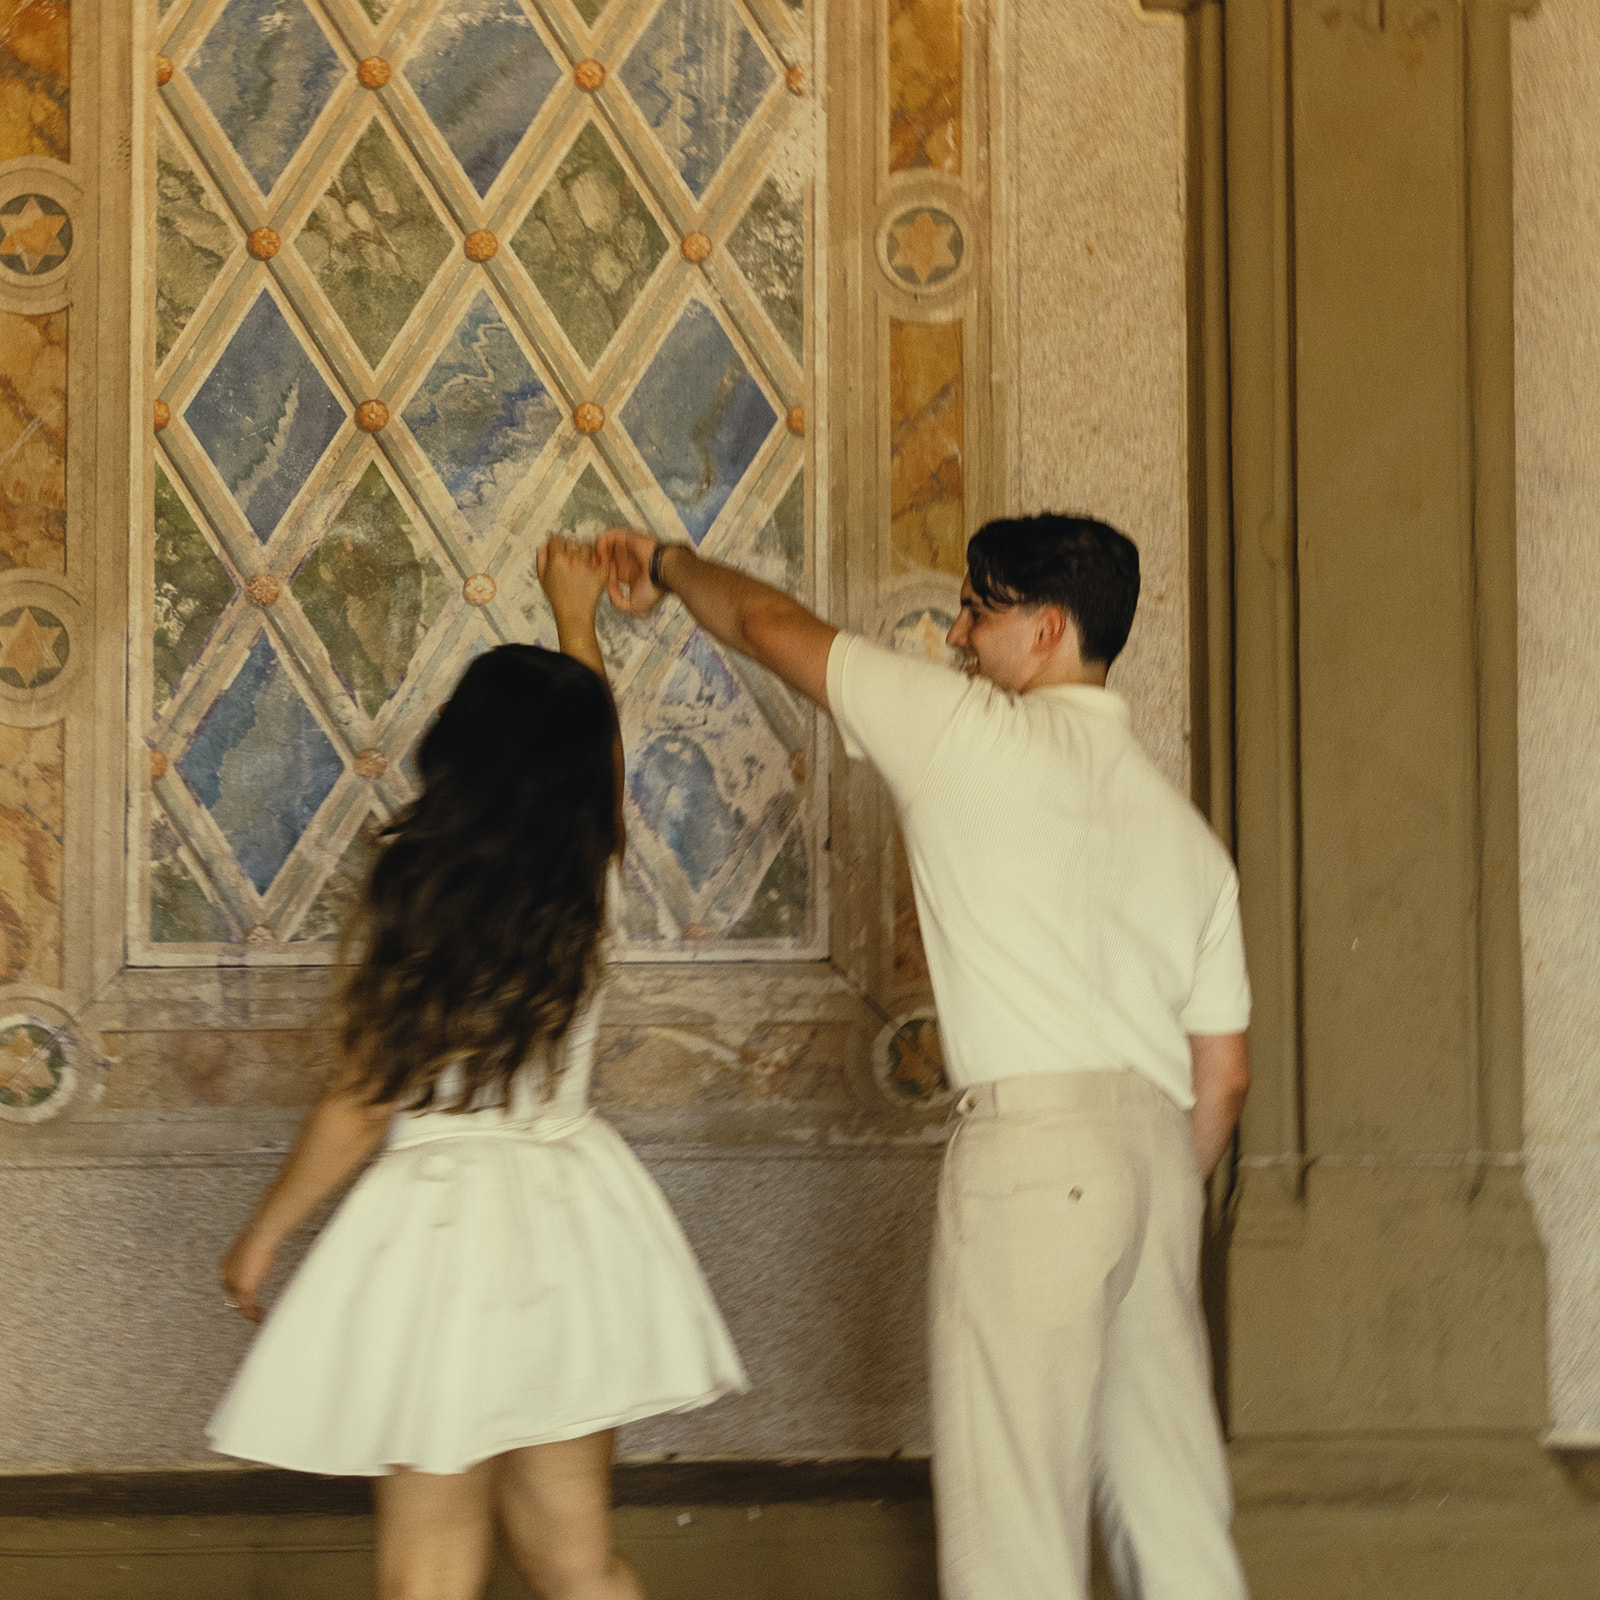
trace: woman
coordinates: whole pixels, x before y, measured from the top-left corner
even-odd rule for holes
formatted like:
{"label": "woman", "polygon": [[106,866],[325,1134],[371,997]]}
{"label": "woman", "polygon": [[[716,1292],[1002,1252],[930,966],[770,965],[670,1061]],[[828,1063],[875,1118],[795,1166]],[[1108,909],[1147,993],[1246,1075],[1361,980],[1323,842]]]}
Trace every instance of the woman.
{"label": "woman", "polygon": [[562,654],[514,644],[476,659],[420,746],[421,798],[389,828],[352,931],[363,949],[345,990],[344,1065],[305,1123],[292,1153],[222,1265],[228,1302],[260,1322],[259,1289],[283,1240],[380,1144],[384,1151],[351,1191],[278,1302],[210,1426],[217,1451],[282,1467],[375,1477],[379,1600],[471,1600],[484,1587],[498,1522],[520,1569],[545,1600],[632,1600],[644,1591],[611,1546],[609,1475],[616,1426],[654,1414],[697,1407],[745,1384],[739,1361],[683,1235],[654,1184],[618,1136],[587,1109],[607,920],[622,850],[620,742],[593,621],[607,571],[591,547],[552,539],[539,554],[538,573],[554,610]]}

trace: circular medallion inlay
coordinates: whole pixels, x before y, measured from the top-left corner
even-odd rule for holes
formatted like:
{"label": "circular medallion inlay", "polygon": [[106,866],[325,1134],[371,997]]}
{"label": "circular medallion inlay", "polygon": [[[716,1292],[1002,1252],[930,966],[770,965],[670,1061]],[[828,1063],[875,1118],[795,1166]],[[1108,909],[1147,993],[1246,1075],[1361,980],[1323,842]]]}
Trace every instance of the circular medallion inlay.
{"label": "circular medallion inlay", "polygon": [[591,58],[580,61],[574,69],[574,79],[578,87],[586,92],[594,92],[602,86],[606,77],[606,69],[602,63]]}
{"label": "circular medallion inlay", "polygon": [[281,236],[271,227],[261,227],[252,231],[247,237],[247,250],[253,258],[263,261],[269,260],[277,255],[281,248]]}
{"label": "circular medallion inlay", "polygon": [[581,403],[574,412],[574,424],[580,432],[589,435],[596,434],[605,424],[605,412],[601,406],[592,401]]}
{"label": "circular medallion inlay", "polygon": [[157,781],[164,777],[169,769],[169,761],[165,753],[159,750],[151,750],[150,755],[150,773],[152,781]]}
{"label": "circular medallion inlay", "polygon": [[164,86],[171,81],[174,75],[174,64],[170,58],[163,54],[157,54],[155,58],[155,78],[158,86]]}
{"label": "circular medallion inlay", "polygon": [[381,431],[387,424],[390,418],[389,410],[382,401],[374,399],[362,402],[356,409],[356,421],[359,428],[370,433]]}
{"label": "circular medallion inlay", "polygon": [[368,780],[375,780],[383,777],[388,768],[388,761],[378,749],[369,747],[358,752],[354,759],[354,769],[359,776]]}
{"label": "circular medallion inlay", "polygon": [[16,195],[0,207],[0,265],[21,276],[37,276],[60,266],[70,252],[73,240],[72,224],[64,207],[50,196],[36,193]]}
{"label": "circular medallion inlay", "polygon": [[273,575],[263,573],[252,577],[246,585],[246,592],[251,601],[262,607],[270,607],[278,601],[281,595],[281,584]]}
{"label": "circular medallion inlay", "polygon": [[469,604],[480,606],[489,603],[495,596],[497,589],[494,579],[486,573],[478,573],[467,578],[463,586],[463,597]]}
{"label": "circular medallion inlay", "polygon": [[365,87],[372,90],[382,88],[391,78],[391,67],[388,61],[379,56],[370,56],[360,61],[357,71],[358,80]]}
{"label": "circular medallion inlay", "polygon": [[884,260],[891,275],[904,285],[919,290],[938,286],[954,276],[961,266],[965,255],[965,239],[960,225],[947,211],[933,206],[919,206],[907,209],[894,218],[883,237]]}
{"label": "circular medallion inlay", "polygon": [[0,683],[22,689],[40,689],[55,680],[65,668],[70,656],[70,641],[66,627],[56,614],[38,605],[26,604],[0,615]]}
{"label": "circular medallion inlay", "polygon": [[704,232],[694,231],[684,237],[681,244],[681,253],[687,261],[698,264],[705,261],[712,252],[712,241]]}
{"label": "circular medallion inlay", "polygon": [[947,1104],[953,1093],[947,1079],[937,1019],[929,1011],[902,1019],[884,1030],[874,1048],[874,1077],[881,1091],[894,1105],[913,1110],[934,1110]]}
{"label": "circular medallion inlay", "polygon": [[159,432],[167,427],[171,418],[170,406],[163,399],[155,399],[153,406],[153,423],[154,431]]}
{"label": "circular medallion inlay", "polygon": [[74,1040],[64,1027],[28,1013],[0,1016],[0,1119],[24,1122],[44,1121],[56,1114],[70,1097],[76,1081]]}
{"label": "circular medallion inlay", "polygon": [[498,240],[492,231],[485,229],[478,229],[469,233],[464,240],[464,250],[467,257],[474,262],[483,263],[491,259],[498,251]]}
{"label": "circular medallion inlay", "polygon": [[799,95],[803,93],[805,88],[805,74],[803,68],[797,65],[788,67],[785,77],[786,85],[791,94]]}
{"label": "circular medallion inlay", "polygon": [[945,641],[955,619],[953,615],[939,607],[928,606],[907,612],[897,621],[890,633],[888,643],[896,653],[923,658],[930,663],[960,668],[964,659],[961,652],[949,646]]}
{"label": "circular medallion inlay", "polygon": [[789,408],[786,418],[786,424],[789,432],[797,436],[803,436],[805,432],[805,409],[803,405],[796,405]]}

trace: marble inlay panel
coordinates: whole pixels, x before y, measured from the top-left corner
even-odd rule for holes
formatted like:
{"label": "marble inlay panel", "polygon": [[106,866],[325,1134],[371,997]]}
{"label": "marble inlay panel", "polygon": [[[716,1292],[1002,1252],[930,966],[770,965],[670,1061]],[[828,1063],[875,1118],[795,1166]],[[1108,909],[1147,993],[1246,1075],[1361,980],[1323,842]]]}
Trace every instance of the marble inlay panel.
{"label": "marble inlay panel", "polygon": [[307,1105],[319,1094],[337,1060],[337,1036],[330,1031],[198,1031],[113,1034],[106,1036],[109,1070],[101,1106],[114,1110],[184,1110],[210,1108],[289,1108]]}
{"label": "marble inlay panel", "polygon": [[512,0],[449,0],[406,62],[404,74],[480,196],[486,194],[563,73],[526,15]]}
{"label": "marble inlay panel", "polygon": [[470,526],[479,534],[486,534],[561,422],[563,411],[516,341],[502,314],[486,293],[480,293],[454,332],[444,341],[441,354],[404,411],[405,422]]}
{"label": "marble inlay panel", "polygon": [[177,835],[164,816],[157,811],[150,826],[149,871],[148,936],[156,944],[238,943],[241,934],[223,909],[206,893]]}
{"label": "marble inlay panel", "polygon": [[658,483],[670,499],[695,543],[700,543],[770,432],[777,416],[711,309],[700,301],[689,303],[625,406],[621,420]]}
{"label": "marble inlay panel", "polygon": [[802,938],[806,930],[806,916],[810,895],[809,861],[803,829],[797,826],[791,832],[768,868],[741,917],[726,930],[725,937],[735,940],[782,940]]}
{"label": "marble inlay panel", "polygon": [[327,649],[337,674],[369,716],[375,716],[402,682],[415,651],[443,609],[450,586],[376,462],[372,462],[293,580],[293,593]]}
{"label": "marble inlay panel", "polygon": [[161,124],[157,138],[156,283],[155,288],[156,362],[163,362],[235,247],[235,233],[201,182],[181,144]]}
{"label": "marble inlay panel", "polygon": [[769,178],[760,188],[730,239],[728,249],[760,300],[773,323],[798,360],[803,358],[804,271],[804,212],[799,194],[787,192],[775,178]]}
{"label": "marble inlay panel", "polygon": [[547,187],[512,240],[512,248],[524,264],[554,316],[584,363],[592,368],[667,250],[666,238],[597,125],[588,122],[577,137]]}
{"label": "marble inlay panel", "polygon": [[360,0],[361,7],[371,22],[376,25],[383,21],[401,0]]}
{"label": "marble inlay panel", "polygon": [[269,293],[261,293],[184,414],[190,428],[215,465],[259,538],[265,543],[345,419],[345,409],[323,379]]}
{"label": "marble inlay panel", "polygon": [[587,25],[592,28],[605,8],[606,0],[573,0],[574,7]]}
{"label": "marble inlay panel", "polygon": [[65,162],[70,161],[70,0],[0,0],[0,161],[41,155]]}
{"label": "marble inlay panel", "polygon": [[761,529],[753,546],[737,560],[741,569],[797,598],[803,598],[805,567],[805,486],[803,473],[798,473]]}
{"label": "marble inlay panel", "polygon": [[0,311],[0,571],[21,567],[63,572],[66,531],[66,490],[68,311],[34,315]]}
{"label": "marble inlay panel", "polygon": [[849,1023],[765,1023],[750,1031],[735,1025],[712,1027],[601,1027],[595,1065],[595,1097],[600,1103],[636,1105],[704,1104],[708,1102],[797,1101],[848,1103],[852,1098],[843,1067],[848,1058]]}
{"label": "marble inlay panel", "polygon": [[962,17],[960,0],[889,0],[889,165],[892,172],[929,168],[954,174],[961,172],[962,144]]}
{"label": "marble inlay panel", "polygon": [[58,722],[35,730],[0,726],[0,982],[27,982],[55,989],[62,985],[61,966],[65,724]]}
{"label": "marble inlay panel", "polygon": [[646,731],[641,748],[630,752],[628,790],[651,836],[676,863],[693,891],[705,890],[743,847],[751,845],[776,801],[792,787],[788,754],[718,649],[699,631],[689,634],[676,661],[656,690],[645,717]]}
{"label": "marble inlay panel", "polygon": [[345,69],[303,0],[230,0],[187,67],[190,79],[215,116],[224,134],[263,193],[269,192],[299,147]]}
{"label": "marble inlay panel", "polygon": [[929,323],[890,320],[891,522],[892,560],[896,572],[927,568],[960,577],[965,571],[964,422],[962,322]]}
{"label": "marble inlay panel", "polygon": [[297,247],[370,365],[378,365],[450,251],[450,239],[429,204],[417,180],[379,119],[372,119],[297,239]]}
{"label": "marble inlay panel", "polygon": [[336,941],[342,937],[347,923],[357,904],[377,855],[375,820],[369,819],[340,856],[309,909],[291,936],[292,942]]}
{"label": "marble inlay panel", "polygon": [[259,637],[236,676],[203,717],[179,765],[184,778],[211,815],[259,893],[265,893],[343,771],[341,761],[264,633]]}
{"label": "marble inlay panel", "polygon": [[622,67],[621,79],[695,197],[702,197],[776,78],[775,72],[729,0],[666,0]]}
{"label": "marble inlay panel", "polygon": [[162,711],[186,671],[193,665],[214,633],[222,613],[237,590],[233,580],[160,466],[155,474],[155,536],[152,633],[152,709]]}

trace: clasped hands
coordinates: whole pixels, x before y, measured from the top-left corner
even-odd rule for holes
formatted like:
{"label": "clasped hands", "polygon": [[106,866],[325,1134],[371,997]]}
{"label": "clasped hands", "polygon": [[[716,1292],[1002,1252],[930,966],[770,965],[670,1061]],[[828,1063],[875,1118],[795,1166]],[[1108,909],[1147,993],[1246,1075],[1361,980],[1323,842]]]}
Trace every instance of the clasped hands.
{"label": "clasped hands", "polygon": [[650,560],[659,542],[652,535],[636,529],[620,527],[607,530],[592,543],[552,534],[537,552],[537,575],[556,615],[591,615],[603,591],[607,593],[614,608],[634,616],[644,616],[660,601],[663,592],[650,582]]}

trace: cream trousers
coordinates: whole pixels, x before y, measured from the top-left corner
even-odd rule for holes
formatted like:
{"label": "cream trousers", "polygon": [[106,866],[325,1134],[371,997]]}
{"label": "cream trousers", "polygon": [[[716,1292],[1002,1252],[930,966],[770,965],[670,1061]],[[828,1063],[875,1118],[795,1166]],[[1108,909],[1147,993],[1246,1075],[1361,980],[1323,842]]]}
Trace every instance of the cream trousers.
{"label": "cream trousers", "polygon": [[1007,1079],[966,1091],[942,1174],[930,1293],[934,1471],[943,1600],[1088,1600],[1090,1503],[1097,1510],[1117,1581],[1126,1600],[1244,1600],[1247,1590],[1230,1534],[1231,1487],[1214,1403],[1197,1283],[1202,1199],[1186,1115],[1142,1075],[1125,1071]]}

